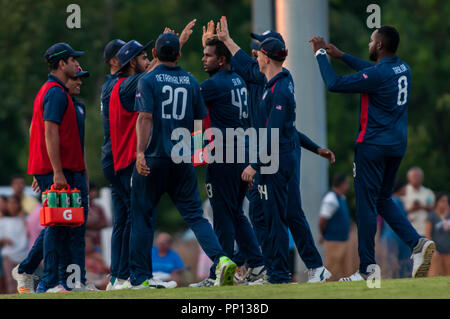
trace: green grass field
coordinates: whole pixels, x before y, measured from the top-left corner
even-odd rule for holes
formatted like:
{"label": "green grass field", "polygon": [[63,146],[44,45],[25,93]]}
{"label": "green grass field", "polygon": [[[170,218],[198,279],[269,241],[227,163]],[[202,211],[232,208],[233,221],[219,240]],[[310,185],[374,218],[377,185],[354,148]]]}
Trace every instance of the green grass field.
{"label": "green grass field", "polygon": [[0,299],[323,299],[439,299],[450,299],[450,277],[435,277],[431,278],[411,279],[393,279],[381,281],[381,288],[368,288],[365,282],[355,282],[351,283],[335,282],[320,284],[291,284],[275,285],[196,288],[159,289],[139,290],[106,291],[83,293],[50,294],[14,295],[0,295]]}

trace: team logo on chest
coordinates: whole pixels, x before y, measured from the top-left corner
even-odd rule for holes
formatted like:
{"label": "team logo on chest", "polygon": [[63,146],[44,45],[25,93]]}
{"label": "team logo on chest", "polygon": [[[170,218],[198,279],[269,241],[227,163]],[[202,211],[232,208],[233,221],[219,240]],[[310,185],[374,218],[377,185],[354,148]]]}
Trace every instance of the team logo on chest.
{"label": "team logo on chest", "polygon": [[262,97],[263,100],[266,98],[268,91],[265,91]]}
{"label": "team logo on chest", "polygon": [[80,114],[84,114],[84,111],[82,107],[78,106],[78,111],[79,109]]}

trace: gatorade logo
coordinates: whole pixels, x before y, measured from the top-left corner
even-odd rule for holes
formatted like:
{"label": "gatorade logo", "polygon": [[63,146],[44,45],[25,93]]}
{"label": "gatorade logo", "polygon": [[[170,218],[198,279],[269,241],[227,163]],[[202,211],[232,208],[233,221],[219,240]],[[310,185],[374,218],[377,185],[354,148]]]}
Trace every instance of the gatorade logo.
{"label": "gatorade logo", "polygon": [[63,212],[63,217],[64,219],[69,221],[72,220],[72,213],[71,209],[68,209]]}

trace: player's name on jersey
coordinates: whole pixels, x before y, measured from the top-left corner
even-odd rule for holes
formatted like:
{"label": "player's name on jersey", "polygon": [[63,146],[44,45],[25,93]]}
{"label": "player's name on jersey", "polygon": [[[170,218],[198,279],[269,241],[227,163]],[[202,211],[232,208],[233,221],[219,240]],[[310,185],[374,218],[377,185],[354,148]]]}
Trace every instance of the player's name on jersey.
{"label": "player's name on jersey", "polygon": [[242,84],[242,83],[241,79],[236,77],[237,78],[232,78],[232,82],[234,86],[241,86]]}
{"label": "player's name on jersey", "polygon": [[190,83],[190,78],[187,76],[175,76],[163,73],[159,73],[161,74],[156,74],[155,77],[158,82],[162,82],[176,84],[182,84],[189,85]]}
{"label": "player's name on jersey", "polygon": [[400,64],[402,65],[396,66],[392,68],[395,74],[399,74],[407,71],[407,69],[405,65],[404,64]]}

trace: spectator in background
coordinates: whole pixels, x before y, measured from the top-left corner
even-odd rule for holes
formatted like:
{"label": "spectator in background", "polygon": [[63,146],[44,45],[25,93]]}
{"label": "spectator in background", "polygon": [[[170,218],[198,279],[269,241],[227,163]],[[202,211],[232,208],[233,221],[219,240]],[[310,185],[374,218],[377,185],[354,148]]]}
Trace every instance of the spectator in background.
{"label": "spectator in background", "polygon": [[447,194],[441,193],[436,195],[436,203],[434,211],[429,214],[426,223],[426,237],[433,240],[436,244],[436,251],[432,258],[431,267],[429,272],[429,276],[450,276],[450,219],[449,198]]}
{"label": "spectator in background", "polygon": [[406,210],[408,214],[408,218],[415,229],[421,236],[425,236],[425,223],[429,213],[433,208],[435,199],[433,191],[423,186],[424,176],[422,169],[418,167],[413,167],[408,170],[407,175],[408,184],[406,187],[406,193],[403,200]]}
{"label": "spectator in background", "polygon": [[85,259],[86,271],[86,279],[89,284],[88,284],[90,291],[95,291],[99,289],[105,290],[109,280],[107,276],[109,273],[109,268],[105,264],[100,253],[96,250],[95,243],[95,237],[88,235],[86,237]]}
{"label": "spectator in background", "polygon": [[[3,268],[2,264],[1,251],[0,252],[0,294],[6,293],[5,292],[5,280]],[[0,196],[0,219],[6,216],[7,213],[6,208],[7,198],[4,196]],[[0,250],[1,248],[1,242],[0,244]]]}
{"label": "spectator in background", "polygon": [[29,215],[26,222],[26,226],[28,235],[28,248],[30,251],[35,241],[39,235],[40,233],[44,228],[40,223],[40,211],[42,207],[42,205],[39,201],[38,203]]}
{"label": "spectator in background", "polygon": [[323,242],[325,253],[325,266],[332,274],[329,280],[332,281],[346,276],[350,274],[349,253],[348,241],[350,228],[350,218],[349,211],[345,196],[350,186],[348,178],[345,174],[337,174],[333,179],[332,188],[324,197],[321,204],[319,215],[319,229],[322,236],[320,242]]}
{"label": "spectator in background", "polygon": [[0,244],[2,259],[3,270],[5,279],[6,293],[16,293],[16,283],[11,274],[12,269],[20,263],[27,256],[28,243],[27,234],[24,221],[23,213],[20,205],[21,201],[20,197],[13,195],[7,199],[7,211],[6,216],[0,219]]}
{"label": "spectator in background", "polygon": [[86,236],[92,237],[94,244],[97,250],[101,245],[101,230],[109,225],[105,214],[103,208],[95,203],[94,199],[98,198],[98,188],[92,181],[89,185],[89,209],[88,216],[86,224]]}
{"label": "spectator in background", "polygon": [[[413,264],[410,258],[412,252],[409,246],[403,242],[387,223],[383,221],[381,230],[380,241],[382,245],[384,245],[386,267],[389,272],[389,277],[394,278],[407,278],[411,277],[412,268]],[[392,198],[394,202],[405,215],[406,217],[407,213],[401,200],[401,198],[406,194],[406,182],[402,181],[398,181],[394,188]]]}
{"label": "spectator in background", "polygon": [[21,199],[20,200],[20,201],[22,209],[26,215],[30,214],[38,203],[39,203],[37,199],[35,197],[24,194],[24,192],[26,185],[25,178],[24,176],[20,174],[15,174],[11,179],[10,185],[13,190],[14,195]]}
{"label": "spectator in background", "polygon": [[3,196],[0,196],[0,218],[6,216],[7,210],[7,197]]}
{"label": "spectator in background", "polygon": [[152,253],[152,259],[153,277],[163,281],[176,281],[178,287],[184,285],[183,275],[184,269],[184,264],[177,252],[171,249],[172,244],[172,240],[171,236],[167,233],[160,233],[156,239],[156,246],[153,246]]}

